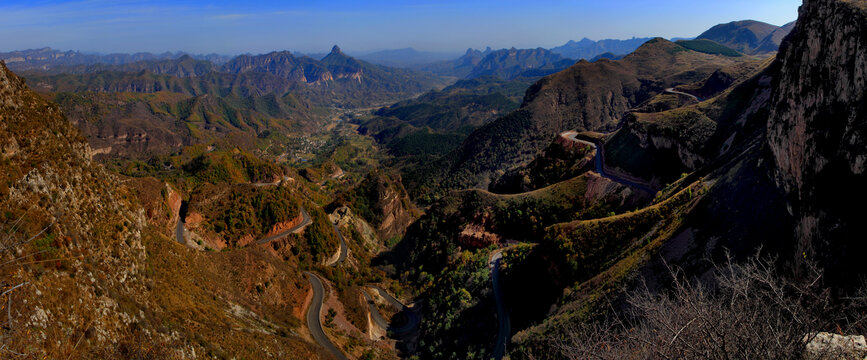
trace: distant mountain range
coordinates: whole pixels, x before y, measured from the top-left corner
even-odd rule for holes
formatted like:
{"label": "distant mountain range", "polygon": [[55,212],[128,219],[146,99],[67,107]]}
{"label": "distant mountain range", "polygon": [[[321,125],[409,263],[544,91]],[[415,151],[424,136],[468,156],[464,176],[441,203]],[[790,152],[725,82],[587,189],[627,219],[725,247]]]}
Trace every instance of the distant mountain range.
{"label": "distant mountain range", "polygon": [[[347,63],[347,69],[326,69],[326,65],[315,59],[342,61],[329,54],[311,54],[276,52],[264,56],[243,55],[232,58],[218,54],[196,55],[168,52],[160,54],[143,53],[99,55],[43,48],[39,49],[0,53],[0,60],[4,60],[13,71],[40,70],[56,73],[90,73],[109,70],[144,71],[175,76],[199,76],[215,71],[226,73],[239,73],[249,71],[270,73],[295,81],[310,83],[326,81],[336,73],[338,77],[353,76],[346,70],[360,68],[360,63]],[[359,55],[356,59],[372,64],[423,71],[442,76],[470,79],[482,76],[493,76],[508,80],[520,77],[537,78],[564,70],[581,58],[593,62],[602,58],[615,60],[631,53],[652,38],[634,38],[625,40],[607,39],[596,41],[586,38],[549,49],[506,49],[494,50],[489,47],[483,50],[469,49],[461,56],[455,59],[453,54],[421,51],[411,48],[384,50]],[[747,55],[761,55],[776,52],[782,39],[793,29],[794,22],[780,27],[752,20],[746,20],[717,25],[695,38],[709,40]]]}
{"label": "distant mountain range", "polygon": [[[522,71],[544,68],[541,73],[546,75],[552,73],[548,70],[562,70],[580,59],[594,60],[600,58],[616,59],[631,53],[650,38],[635,38],[624,40],[607,39],[596,41],[585,38],[579,41],[571,41],[561,46],[550,49],[537,48],[533,49],[506,49],[494,50],[489,47],[483,50],[469,48],[464,55],[457,58],[452,54],[420,51],[411,48],[391,50],[385,50],[357,56],[360,59],[385,66],[406,67],[433,72],[440,75],[464,78],[471,78],[479,76],[492,75],[508,78],[518,76]],[[484,59],[492,53],[497,53],[488,59]],[[485,60],[481,68],[475,68]],[[566,58],[571,61],[564,66]],[[526,76],[538,76],[530,74]]]}
{"label": "distant mountain range", "polygon": [[564,70],[572,65],[579,59],[585,59],[594,62],[600,59],[606,59],[617,60],[631,53],[653,38],[635,38],[624,40],[607,39],[596,41],[585,38],[579,41],[570,41],[561,46],[550,49],[537,48],[533,49],[507,49],[493,50],[489,47],[484,50],[468,49],[466,53],[458,59],[442,61],[426,65],[416,66],[414,68],[435,73],[444,76],[451,76],[468,79],[484,76],[494,76],[508,80],[520,77],[535,78],[546,76]]}
{"label": "distant mountain range", "polygon": [[[37,65],[21,72],[34,89],[57,102],[71,121],[84,131],[93,146],[103,154],[135,157],[173,152],[186,145],[226,140],[252,148],[257,143],[271,143],[271,137],[280,136],[311,133],[320,130],[322,117],[314,114],[328,107],[360,107],[391,103],[446,86],[449,81],[429,73],[375,65],[347,56],[336,46],[320,60],[283,51],[259,55],[240,55],[221,65],[187,55],[170,59],[140,61],[116,65],[103,63],[68,65],[53,63],[47,58]],[[35,65],[24,61],[17,64]]]}
{"label": "distant mountain range", "polygon": [[492,50],[488,48],[483,51],[470,49],[459,59],[439,62],[420,67],[420,69],[444,76],[453,76],[467,79],[471,79],[486,76],[493,76],[508,80],[520,77],[536,78],[562,71],[576,62],[543,48],[529,49],[508,49]]}
{"label": "distant mountain range", "polygon": [[701,34],[696,38],[711,40],[745,54],[752,55],[756,55],[765,54],[777,51],[784,37],[790,33],[796,23],[792,22],[782,26],[777,26],[753,20],[744,20],[724,24],[720,24],[715,26]]}
{"label": "distant mountain range", "polygon": [[492,48],[488,47],[484,50],[468,49],[464,55],[459,58],[452,60],[447,60],[421,66],[418,67],[418,69],[435,73],[444,76],[451,76],[463,78],[470,74],[477,65],[481,62],[484,57],[493,52]]}
{"label": "distant mountain range", "polygon": [[585,59],[589,60],[605,53],[610,53],[623,56],[634,51],[640,46],[653,38],[637,38],[633,37],[632,39],[623,40],[609,39],[595,41],[585,38],[577,42],[572,40],[561,46],[550,49],[553,52],[568,58],[577,59]]}
{"label": "distant mountain range", "polygon": [[105,55],[99,54],[89,54],[76,51],[63,51],[45,47],[47,48],[23,50],[0,53],[0,60],[4,61],[11,70],[18,71],[36,69],[46,70],[59,66],[71,66],[100,64],[121,65],[144,61],[151,61],[177,59],[186,56],[199,60],[203,60],[218,64],[226,63],[231,57],[217,54],[199,55],[193,55],[182,52],[154,54],[145,52],[132,54],[124,54],[118,53]]}
{"label": "distant mountain range", "polygon": [[53,65],[28,69],[24,73],[29,78],[37,79],[46,90],[65,92],[93,91],[98,92],[130,92],[143,93],[170,91],[194,96],[236,93],[244,96],[277,93],[282,96],[289,92],[302,96],[314,104],[322,106],[359,106],[405,98],[448,83],[432,74],[371,64],[346,55],[335,45],[331,52],[320,60],[304,56],[298,57],[287,51],[282,51],[259,55],[240,55],[221,65],[205,60],[199,60],[187,55],[172,59],[142,61],[118,65],[99,63],[88,65]]}
{"label": "distant mountain range", "polygon": [[[509,49],[493,50],[489,47],[484,50],[468,49],[464,55],[456,59],[441,59],[435,62],[431,60],[436,56],[444,56],[444,54],[420,52],[410,48],[406,49],[381,51],[362,58],[379,64],[410,68],[432,72],[439,75],[470,79],[475,77],[492,75],[506,79],[512,79],[516,77],[539,77],[562,71],[580,59],[584,59],[594,62],[602,58],[616,60],[630,54],[652,38],[633,38],[624,40],[606,39],[596,41],[584,38],[579,41],[571,40],[564,45],[548,49]],[[776,52],[782,40],[794,26],[794,22],[780,27],[752,20],[745,20],[715,26],[695,38],[674,38],[670,41],[701,39],[710,40],[741,53],[749,55],[760,55]],[[720,48],[717,52],[726,50]]]}

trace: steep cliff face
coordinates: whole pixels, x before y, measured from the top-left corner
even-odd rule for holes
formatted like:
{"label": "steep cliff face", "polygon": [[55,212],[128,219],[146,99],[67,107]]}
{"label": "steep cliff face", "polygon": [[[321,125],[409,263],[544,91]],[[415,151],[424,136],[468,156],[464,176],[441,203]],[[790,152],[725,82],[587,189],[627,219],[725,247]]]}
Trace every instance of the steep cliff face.
{"label": "steep cliff face", "polygon": [[419,216],[417,208],[411,203],[399,177],[378,172],[372,172],[354,189],[342,195],[334,204],[345,204],[370,224],[374,228],[380,241],[387,243],[392,240],[403,236],[408,226]]}
{"label": "steep cliff face", "polygon": [[867,2],[850,0],[809,0],[804,2],[796,28],[781,48],[778,61],[780,70],[775,82],[771,112],[767,127],[767,140],[773,155],[775,177],[778,185],[789,194],[789,210],[796,218],[799,256],[814,255],[833,272],[846,271],[867,248],[863,238],[867,229],[863,207],[867,200],[865,167],[867,163],[867,57]]}

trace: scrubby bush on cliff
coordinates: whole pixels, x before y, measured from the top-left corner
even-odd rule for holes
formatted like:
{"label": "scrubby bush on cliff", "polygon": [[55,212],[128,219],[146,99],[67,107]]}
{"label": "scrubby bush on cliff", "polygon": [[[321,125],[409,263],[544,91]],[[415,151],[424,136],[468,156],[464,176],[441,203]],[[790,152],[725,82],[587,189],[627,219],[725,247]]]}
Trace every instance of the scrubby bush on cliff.
{"label": "scrubby bush on cliff", "polygon": [[557,336],[550,337],[548,346],[557,351],[529,354],[532,359],[562,358],[569,359],[778,359],[819,358],[848,358],[843,354],[805,354],[807,344],[818,330],[847,334],[864,332],[867,327],[867,300],[864,296],[838,297],[823,285],[822,273],[816,269],[802,279],[793,280],[781,275],[770,262],[754,259],[743,264],[715,265],[713,280],[703,282],[686,280],[677,270],[671,270],[672,282],[669,291],[655,292],[645,285],[627,296],[626,310],[616,311],[604,320],[565,325]]}

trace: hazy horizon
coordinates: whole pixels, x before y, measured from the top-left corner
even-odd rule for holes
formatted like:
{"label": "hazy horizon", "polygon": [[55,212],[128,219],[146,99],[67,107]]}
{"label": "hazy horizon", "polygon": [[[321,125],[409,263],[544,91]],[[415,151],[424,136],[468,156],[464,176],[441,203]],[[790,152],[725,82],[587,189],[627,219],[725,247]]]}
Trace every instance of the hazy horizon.
{"label": "hazy horizon", "polygon": [[586,37],[594,40],[642,37],[693,37],[716,24],[747,19],[782,25],[796,18],[800,0],[770,0],[758,3],[741,0],[697,3],[681,0],[660,4],[631,0],[602,3],[583,1],[546,0],[530,4],[514,0],[462,2],[453,0],[400,2],[392,0],[383,0],[358,4],[346,0],[309,3],[266,1],[253,4],[234,1],[153,1],[123,0],[15,1],[0,4],[0,36],[5,39],[0,52],[48,47],[60,50],[73,50],[92,53],[178,52],[231,55],[286,50],[308,53],[327,53],[335,43],[348,53],[362,54],[381,50],[411,48],[421,51],[458,54],[469,48],[549,48]]}

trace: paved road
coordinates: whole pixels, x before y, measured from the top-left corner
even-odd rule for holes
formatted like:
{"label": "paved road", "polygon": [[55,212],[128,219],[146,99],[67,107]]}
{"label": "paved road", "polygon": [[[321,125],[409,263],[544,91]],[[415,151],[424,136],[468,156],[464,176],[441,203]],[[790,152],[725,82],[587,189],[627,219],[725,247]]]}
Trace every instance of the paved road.
{"label": "paved road", "polygon": [[366,300],[374,322],[383,329],[388,329],[389,325],[388,321],[383,317],[378,308],[374,300],[370,296],[367,292],[363,291],[362,292]]}
{"label": "paved road", "polygon": [[176,240],[181,244],[186,245],[186,240],[184,236],[185,226],[184,220],[187,210],[187,202],[182,200],[181,204],[178,211],[178,221],[176,227]]}
{"label": "paved road", "polygon": [[333,228],[338,237],[340,241],[340,254],[336,262],[333,266],[337,266],[339,264],[343,263],[346,258],[348,254],[348,247],[346,244],[345,239],[339,230],[338,226],[334,223],[332,223]]}
{"label": "paved road", "polygon": [[624,185],[645,191],[651,194],[655,194],[657,191],[645,185],[641,184],[625,179],[611,175],[605,172],[604,167],[604,148],[603,148],[592,142],[575,138],[578,134],[575,132],[566,132],[560,135],[570,140],[587,145],[593,148],[597,152],[594,158],[595,170],[599,175],[603,177]]}
{"label": "paved road", "polygon": [[348,255],[348,248],[346,244],[345,239],[342,235],[336,223],[332,223],[333,229],[340,241],[337,255],[337,258],[332,261],[334,262],[326,262],[325,265],[327,266],[336,267],[340,264],[343,263]]}
{"label": "paved road", "polygon": [[377,292],[389,302],[397,309],[408,309],[409,307],[398,300],[389,293],[377,285],[371,286],[378,291]]}
{"label": "paved road", "polygon": [[664,92],[669,93],[676,94],[686,96],[691,98],[697,102],[701,102],[703,100],[702,99],[694,95],[687,93],[675,90],[674,88],[669,88],[664,90],[666,91]]}
{"label": "paved road", "polygon": [[500,281],[500,275],[499,266],[502,259],[502,252],[495,252],[491,258],[490,264],[492,276],[492,284],[497,310],[497,317],[499,321],[499,325],[497,339],[494,349],[493,354],[494,359],[499,360],[504,357],[506,350],[506,345],[507,339],[510,333],[510,319],[504,303]]}
{"label": "paved road", "polygon": [[312,223],[312,219],[311,218],[304,208],[301,208],[302,222],[298,225],[280,233],[262,239],[255,242],[258,244],[265,244],[283,237],[293,233],[301,232],[304,228]]}
{"label": "paved road", "polygon": [[324,287],[320,279],[315,274],[308,272],[304,272],[311,284],[314,292],[312,301],[307,313],[307,325],[314,339],[323,347],[334,355],[337,359],[344,360],[348,359],[330,340],[326,335],[322,327],[320,319],[324,297]]}
{"label": "paved road", "polygon": [[[418,326],[420,322],[420,317],[418,313],[405,305],[378,286],[371,286],[395,308],[406,317],[406,322],[403,326],[396,327],[386,322],[383,325],[376,320],[376,316],[382,317],[374,302],[369,301],[368,304],[372,313],[375,313],[374,317],[374,321],[383,328],[388,330],[395,335],[400,336],[408,334],[414,331]],[[367,293],[364,293],[365,297],[369,298]]]}
{"label": "paved road", "polygon": [[179,216],[176,228],[176,238],[179,243],[185,245],[186,243],[184,236],[184,221]]}

